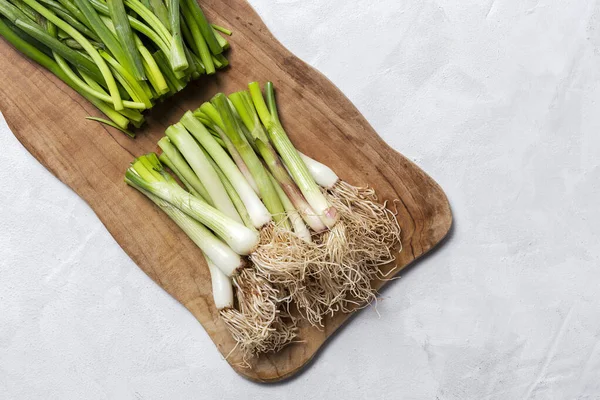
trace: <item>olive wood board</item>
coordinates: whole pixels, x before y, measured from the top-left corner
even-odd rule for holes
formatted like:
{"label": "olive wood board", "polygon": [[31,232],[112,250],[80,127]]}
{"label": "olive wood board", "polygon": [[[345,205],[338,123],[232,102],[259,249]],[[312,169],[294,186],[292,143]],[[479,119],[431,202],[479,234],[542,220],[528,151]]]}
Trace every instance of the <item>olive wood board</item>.
{"label": "olive wood board", "polygon": [[[46,70],[22,56],[4,41],[0,39],[0,108],[16,137],[44,166],[88,203],[118,243],[142,270],[190,311],[204,327],[221,353],[238,373],[254,381],[273,382],[292,376],[311,360],[322,345],[351,315],[339,313],[327,320],[322,331],[302,324],[300,331],[301,342],[290,345],[277,354],[268,354],[252,360],[249,368],[242,365],[238,350],[229,355],[235,345],[213,304],[209,274],[200,251],[169,218],[143,196],[123,182],[124,172],[135,157],[157,149],[156,144],[168,126],[177,121],[186,110],[194,109],[218,92],[229,93],[244,89],[250,81],[273,81],[277,92],[282,122],[299,150],[327,164],[346,181],[357,186],[369,185],[376,190],[381,200],[395,201],[402,232],[403,249],[394,265],[383,268],[384,272],[397,272],[429,251],[446,236],[452,223],[452,215],[446,196],[436,182],[409,160],[388,146],[377,134],[351,102],[323,75],[293,55],[273,37],[257,14],[245,0],[206,0],[200,2],[210,20],[233,30],[229,58],[232,66],[214,76],[200,79],[173,98],[149,112],[148,123],[133,140],[115,130],[85,119],[87,115],[102,116],[93,106]],[[387,282],[379,281],[374,283],[377,290]]]}

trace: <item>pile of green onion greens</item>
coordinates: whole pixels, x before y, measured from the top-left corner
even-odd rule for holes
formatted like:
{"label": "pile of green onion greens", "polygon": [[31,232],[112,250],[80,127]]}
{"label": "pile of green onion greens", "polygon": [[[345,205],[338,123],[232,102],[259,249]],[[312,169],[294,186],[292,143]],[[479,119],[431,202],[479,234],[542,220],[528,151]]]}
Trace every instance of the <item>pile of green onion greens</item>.
{"label": "pile of green onion greens", "polygon": [[89,118],[109,125],[133,136],[130,126],[138,128],[144,123],[144,111],[185,88],[188,82],[205,74],[209,75],[229,64],[223,53],[230,45],[223,35],[232,35],[227,29],[209,23],[196,0],[0,0],[0,35],[22,53],[47,69],[97,107],[109,119]]}

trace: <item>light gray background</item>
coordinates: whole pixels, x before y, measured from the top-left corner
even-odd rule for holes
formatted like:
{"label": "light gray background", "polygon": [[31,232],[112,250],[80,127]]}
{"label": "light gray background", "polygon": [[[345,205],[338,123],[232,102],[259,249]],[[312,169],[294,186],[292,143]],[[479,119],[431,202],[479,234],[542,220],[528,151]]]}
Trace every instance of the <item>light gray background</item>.
{"label": "light gray background", "polygon": [[193,317],[142,273],[121,250],[83,201],[41,167],[5,128],[0,129],[1,160],[0,183],[0,399],[231,399],[269,397],[280,399],[600,399],[600,319],[598,295],[600,280],[600,2],[596,0],[343,0],[251,0],[274,34],[293,52],[326,74],[356,105],[389,144],[412,159],[440,183],[450,198],[456,221],[449,242],[386,289],[376,311],[366,310],[334,338],[309,369],[296,379],[280,385],[262,386],[245,381],[233,372]]}

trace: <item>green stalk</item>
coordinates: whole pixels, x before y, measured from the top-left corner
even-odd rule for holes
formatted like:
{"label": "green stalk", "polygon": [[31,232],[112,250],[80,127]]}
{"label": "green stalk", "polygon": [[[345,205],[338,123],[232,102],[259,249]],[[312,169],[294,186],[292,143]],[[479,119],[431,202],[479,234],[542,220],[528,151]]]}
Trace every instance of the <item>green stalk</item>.
{"label": "green stalk", "polygon": [[228,29],[221,26],[215,24],[211,24],[212,28],[217,31],[221,32],[229,36],[233,35],[232,34],[232,31]]}
{"label": "green stalk", "polygon": [[199,199],[205,200],[194,188],[185,178],[165,153],[164,152],[159,155],[159,159],[161,163],[167,166],[178,178],[184,185],[188,191],[196,197],[201,198]]}
{"label": "green stalk", "polygon": [[195,1],[184,0],[181,4],[182,14],[187,25],[191,33],[203,64],[207,74],[213,74],[216,72],[210,49],[209,48],[206,41],[201,32],[201,30],[195,18],[194,12],[190,9],[190,3],[196,4]]}
{"label": "green stalk", "polygon": [[172,93],[177,93],[185,88],[185,83],[178,79],[171,68],[170,63],[167,57],[163,51],[158,51],[153,54],[153,56],[160,68],[164,75],[164,77]]}
{"label": "green stalk", "polygon": [[146,47],[141,46],[137,48],[142,56],[142,59],[145,71],[148,78],[155,91],[156,91],[159,97],[169,92],[169,88],[167,83],[164,77],[161,72],[159,67],[152,55]]}
{"label": "green stalk", "polygon": [[37,25],[21,20],[15,21],[15,25],[30,36],[42,43],[66,59],[72,64],[78,68],[86,72],[101,82],[105,82],[103,75],[96,65],[82,54],[66,45],[59,40],[51,36],[45,31],[40,30]]}
{"label": "green stalk", "polygon": [[[63,71],[72,81],[77,87],[91,96],[97,98],[102,101],[109,102],[111,101],[111,97],[101,92],[95,90],[88,85],[88,84],[78,77],[76,73],[72,70],[64,59],[59,54],[55,53],[54,56],[57,63]],[[124,100],[123,103],[124,107],[134,109],[141,110],[145,110],[146,106],[144,103],[134,102]]]}
{"label": "green stalk", "polygon": [[213,118],[208,121],[204,120],[202,124],[214,131],[220,139],[226,149],[238,168],[252,188],[256,194],[260,194],[258,186],[254,179],[251,172],[233,143],[225,133],[224,130],[224,125],[218,112],[211,103],[204,103],[199,110],[203,109],[208,111]]}
{"label": "green stalk", "polygon": [[152,105],[153,105],[152,99],[153,100],[155,96],[155,95],[154,91],[151,88],[147,81],[138,81],[139,84]]}
{"label": "green stalk", "polygon": [[52,50],[47,46],[41,42],[26,33],[21,29],[20,29],[9,20],[2,16],[2,13],[0,13],[0,19],[2,19],[6,25],[8,29],[9,29],[16,35],[26,42],[33,46],[48,57],[52,58]]}
{"label": "green stalk", "polygon": [[[189,77],[187,73],[187,70],[179,71],[172,70],[176,78],[182,81],[187,82],[189,81]],[[171,67],[173,66],[172,61],[168,61],[171,63]]]}
{"label": "green stalk", "polygon": [[225,126],[217,108],[213,104],[209,102],[205,102],[199,107],[197,111],[201,112],[207,117],[215,123],[220,129],[224,130]]}
{"label": "green stalk", "polygon": [[109,126],[125,134],[131,138],[135,138],[135,134],[132,132],[126,129],[121,128],[121,127],[112,121],[101,118],[88,116],[86,119],[89,120],[101,123],[101,124]]}
{"label": "green stalk", "polygon": [[260,228],[271,221],[271,216],[269,212],[238,168],[229,156],[215,140],[208,130],[195,117],[192,112],[187,111],[182,118],[181,122],[200,144],[203,149],[207,152],[217,164],[225,175],[243,201],[246,209],[250,216],[254,227]]}
{"label": "green stalk", "polygon": [[[170,53],[170,49],[167,44],[164,39],[160,35],[145,24],[137,19],[130,16],[128,16],[129,23],[133,29],[141,33],[145,36],[149,38],[156,46],[166,54]],[[104,15],[109,16],[110,12],[107,6],[103,3],[97,0],[89,0],[90,4],[100,13]]]}
{"label": "green stalk", "polygon": [[[126,108],[117,112],[131,121],[135,127],[139,128],[145,121],[143,114],[138,110]],[[95,81],[90,77],[83,72],[79,71],[80,74],[88,85],[93,89],[97,91],[106,95],[107,94],[104,89]]]}
{"label": "green stalk", "polygon": [[277,223],[281,223],[290,229],[289,223],[285,217],[285,211],[277,194],[270,181],[266,170],[258,157],[244,136],[240,135],[240,130],[234,117],[226,96],[222,94],[218,94],[210,101],[218,111],[225,128],[224,131],[237,150],[250,171],[258,187],[261,199]]}
{"label": "green stalk", "polygon": [[[116,36],[125,57],[124,63],[117,58],[124,65],[131,68],[130,73],[138,80],[146,80],[142,60],[136,46],[133,33],[126,12],[123,0],[107,0],[111,19],[114,25],[116,32]],[[89,9],[94,10],[95,15],[96,13],[93,7],[89,5]],[[113,52],[115,56],[117,55]]]}
{"label": "green stalk", "polygon": [[152,12],[156,15],[163,25],[169,30],[171,30],[170,20],[169,13],[165,5],[162,0],[149,0],[148,3]]}
{"label": "green stalk", "polygon": [[198,144],[181,123],[178,123],[169,127],[166,132],[167,136],[182,154],[190,166],[208,191],[209,197],[216,208],[231,218],[241,223],[242,221],[216,172],[200,148]]}
{"label": "green stalk", "polygon": [[271,141],[277,150],[308,203],[321,219],[326,226],[331,228],[337,223],[339,216],[336,209],[330,206],[321,190],[312,177],[308,169],[290,140],[287,134],[277,119],[273,118],[266,104],[261,91],[260,86],[256,81],[249,85],[250,94],[257,112],[268,133]]}
{"label": "green stalk", "polygon": [[193,36],[189,27],[185,19],[181,8],[182,4],[180,2],[180,28],[184,39],[194,54],[198,55],[200,54],[197,45],[194,40]]}
{"label": "green stalk", "polygon": [[[158,33],[158,34],[166,44],[172,43],[172,37],[169,31],[163,24],[157,16],[153,14],[150,10],[137,0],[125,0],[125,5],[132,10],[142,18],[152,29]],[[169,55],[169,52],[165,53]]]}
{"label": "green stalk", "polygon": [[[97,98],[102,101],[109,102],[111,101],[110,96],[100,91],[95,90],[87,84],[73,71],[65,60],[60,55],[55,52],[53,52],[54,57],[58,65],[77,87],[92,96]],[[139,103],[127,101],[123,101],[123,107],[143,110],[147,108],[143,103]],[[55,38],[57,34],[56,26],[48,21],[47,26],[48,33]],[[130,134],[128,131],[124,133]]]}
{"label": "green stalk", "polygon": [[181,188],[173,178],[165,172],[155,153],[151,153],[137,159],[127,171],[125,177],[127,183],[137,186],[168,202],[210,229],[228,244],[237,254],[248,255],[254,251],[260,239],[257,232],[247,229],[243,224],[232,219]]}
{"label": "green stalk", "polygon": [[144,124],[145,120],[144,116],[140,111],[132,109],[128,109],[126,108],[118,112],[121,114],[125,117],[130,120],[133,125],[137,128],[141,127]]}
{"label": "green stalk", "polygon": [[245,226],[253,230],[255,230],[252,220],[245,205],[240,196],[227,177],[211,157],[207,153],[205,149],[202,149],[213,167],[219,176],[226,190],[243,222]]}
{"label": "green stalk", "polygon": [[327,228],[306,200],[298,187],[290,176],[281,162],[279,157],[275,151],[269,143],[265,143],[259,139],[255,139],[256,146],[272,176],[276,179],[278,185],[285,193],[288,200],[292,202],[294,209],[298,211],[306,223],[316,232],[322,232]]}
{"label": "green stalk", "polygon": [[61,5],[74,17],[83,24],[88,27],[88,29],[94,31],[92,26],[85,16],[73,2],[72,0],[58,0]]}
{"label": "green stalk", "polygon": [[20,15],[24,17],[30,21],[28,22],[32,22],[38,25],[42,28],[45,28],[45,20],[34,10],[26,4],[21,0],[9,0],[12,6],[16,7],[20,11]]}
{"label": "green stalk", "polygon": [[198,177],[191,168],[177,148],[172,143],[168,137],[164,137],[158,142],[158,146],[162,149],[163,153],[170,161],[174,167],[185,180],[210,206],[215,206],[209,193]]}
{"label": "green stalk", "polygon": [[[70,38],[63,39],[62,42],[67,46],[72,49],[77,50],[84,50],[82,46],[77,42],[69,37]],[[96,49],[100,49],[105,50],[105,48],[103,44],[94,41],[90,41],[90,42]]]}
{"label": "green stalk", "polygon": [[90,29],[74,15],[62,4],[54,0],[39,0],[41,3],[46,5],[52,9],[57,15],[83,34],[87,36],[91,39],[98,42],[100,41],[100,38]]}
{"label": "green stalk", "polygon": [[[304,197],[302,193],[281,162],[279,156],[271,144],[254,107],[250,95],[247,91],[230,94],[229,98],[234,107],[237,111],[242,123],[247,129],[245,132],[249,141],[254,144],[256,149],[263,159],[267,167],[272,175],[281,186],[289,199],[308,225],[316,232],[320,232],[326,229],[326,227]],[[273,108],[272,116],[275,121],[279,121],[276,108]]]}
{"label": "green stalk", "polygon": [[216,38],[213,30],[211,26],[208,22],[201,8],[196,0],[183,0],[189,9],[191,14],[194,18],[212,54],[221,54],[223,50],[219,44]]}
{"label": "green stalk", "polygon": [[[126,38],[118,38],[105,24],[98,13],[87,0],[74,0],[75,3],[88,20],[94,31],[101,39],[104,44],[112,55],[124,69],[128,71],[130,75],[134,75],[136,80],[144,79],[143,70],[138,71],[133,55],[129,53],[129,49],[123,48],[121,41]],[[109,0],[109,8],[111,16],[115,22],[115,18],[119,18],[118,14],[121,13],[119,9],[118,0]],[[121,18],[125,18],[125,11],[123,6]],[[119,27],[117,24],[117,35],[125,32],[119,32]],[[138,72],[141,74],[139,79],[137,76]],[[134,52],[137,53],[137,51],[134,46]]]}
{"label": "green stalk", "polygon": [[188,58],[195,64],[197,70],[200,75],[206,74],[206,70],[204,65],[199,57],[200,51],[188,26],[183,16],[184,15],[180,15],[180,26],[183,37],[185,39]]}
{"label": "green stalk", "polygon": [[220,46],[223,50],[223,51],[229,49],[230,47],[230,45],[228,41],[218,33],[217,32],[216,28],[213,27],[214,33],[217,40]]}
{"label": "green stalk", "polygon": [[245,91],[232,93],[229,98],[241,119],[247,130],[246,132],[250,135],[249,141],[254,141],[256,138],[266,143],[270,142],[264,129],[259,117],[255,109],[249,92]]}
{"label": "green stalk", "polygon": [[[171,33],[173,37],[171,58],[175,71],[181,71],[187,69],[189,65],[184,50],[180,21],[180,0],[168,0],[168,21],[170,25]],[[160,2],[162,5],[162,0],[153,0]]]}
{"label": "green stalk", "polygon": [[271,117],[277,124],[281,124],[277,108],[275,96],[274,87],[272,82],[267,82],[266,87],[266,101]]}
{"label": "green stalk", "polygon": [[219,55],[212,55],[211,57],[214,64],[216,68],[221,69],[226,68],[229,64],[229,62],[226,57],[222,54],[217,54]]}
{"label": "green stalk", "polygon": [[156,155],[152,153],[137,159],[127,171],[126,176],[126,183],[139,187],[168,202],[210,229],[222,239],[237,253],[241,255],[248,255],[254,251],[260,240],[258,233],[247,228],[243,224],[232,219],[216,209],[182,189],[170,175],[165,172]]}
{"label": "green stalk", "polygon": [[182,71],[189,75],[192,79],[196,79],[200,76],[200,72],[198,71],[197,66],[192,57],[192,54],[188,48],[184,45],[182,46],[183,50],[186,60],[188,67],[186,70]]}
{"label": "green stalk", "polygon": [[26,41],[18,35],[6,25],[2,19],[0,19],[0,36],[2,36],[18,50],[30,59],[44,67],[88,100],[121,128],[126,129],[130,122],[106,104],[78,89],[53,59],[48,56]]}
{"label": "green stalk", "polygon": [[270,173],[269,177],[283,205],[293,229],[297,236],[307,242],[312,242],[311,234],[305,223],[293,204],[276,180]]}
{"label": "green stalk", "polygon": [[79,43],[80,43],[92,58],[100,70],[108,87],[115,110],[122,110],[124,107],[118,89],[116,82],[108,66],[98,52],[82,34],[60,19],[52,12],[38,3],[36,0],[24,0],[26,3],[51,22],[68,34]]}
{"label": "green stalk", "polygon": [[128,92],[134,100],[144,103],[147,109],[152,108],[152,104],[141,84],[144,82],[138,82],[127,70],[105,51],[100,50],[99,52],[102,56],[116,73],[122,85],[127,89],[129,88]]}
{"label": "green stalk", "polygon": [[[132,100],[136,102],[142,102],[142,97],[145,97],[145,93],[141,89],[139,93],[131,84],[129,80],[124,77],[118,70],[111,66],[111,70],[117,80],[122,86],[128,95],[131,96]],[[103,56],[108,56],[107,53]]]}
{"label": "green stalk", "polygon": [[5,0],[0,1],[0,14],[4,15],[10,21],[18,28],[37,41],[43,44],[52,50],[57,52],[62,56],[78,67],[86,71],[97,79],[101,80],[103,79],[99,69],[93,62],[80,53],[70,48],[56,38],[51,36],[45,29],[33,22],[19,9]]}
{"label": "green stalk", "polygon": [[[209,128],[209,131],[217,143],[223,148],[227,150],[229,148],[228,147],[223,140],[219,134],[213,130]],[[250,180],[249,182],[252,186],[253,184],[256,185],[254,181],[253,183],[253,178],[251,182]],[[258,189],[256,186],[255,192],[258,194]]]}
{"label": "green stalk", "polygon": [[84,25],[71,15],[60,9],[55,9],[57,8],[52,7],[52,9],[59,17],[79,31],[86,36],[92,40],[96,42],[101,42],[101,39],[91,30]]}
{"label": "green stalk", "polygon": [[135,35],[134,36],[137,48],[141,55],[144,68],[147,76],[152,86],[159,96],[161,96],[169,92],[169,88],[162,73],[158,65],[147,48],[143,44],[141,40]]}
{"label": "green stalk", "polygon": [[202,75],[206,74],[206,71],[204,65],[199,57],[191,51],[191,49],[188,50],[188,51],[194,63],[195,64],[199,74]]}
{"label": "green stalk", "polygon": [[[130,180],[126,179],[127,183],[145,195],[172,219],[202,251],[211,269],[211,276],[216,273],[224,274],[222,286],[217,286],[218,293],[214,293],[215,303],[217,298],[222,298],[223,294],[219,292],[225,290],[226,295],[224,300],[220,302],[225,307],[233,305],[233,295],[231,290],[223,289],[221,287],[231,287],[230,281],[228,277],[234,275],[236,271],[244,266],[244,262],[242,258],[217,237],[208,229],[200,223],[169,203],[138,186]],[[213,266],[217,268],[216,271],[212,271]]]}

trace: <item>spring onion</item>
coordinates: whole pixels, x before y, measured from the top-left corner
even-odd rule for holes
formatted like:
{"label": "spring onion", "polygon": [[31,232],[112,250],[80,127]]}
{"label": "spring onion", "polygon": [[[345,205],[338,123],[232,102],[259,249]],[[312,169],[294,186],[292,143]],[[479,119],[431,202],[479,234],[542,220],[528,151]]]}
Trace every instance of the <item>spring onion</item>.
{"label": "spring onion", "polygon": [[327,226],[331,228],[336,224],[338,217],[335,208],[331,207],[327,200],[316,183],[293,145],[289,139],[285,131],[277,119],[273,118],[271,113],[265,102],[259,84],[254,82],[249,85],[250,94],[257,112],[262,122],[269,134],[270,139],[282,158],[284,162],[309,204]]}
{"label": "spring onion", "polygon": [[226,215],[235,220],[241,223],[242,221],[237,211],[216,172],[201,149],[193,138],[182,124],[178,123],[168,128],[166,133],[169,138],[179,149],[190,166],[203,183],[214,206]]}
{"label": "spring onion", "polygon": [[260,228],[271,221],[271,215],[237,167],[228,155],[214,139],[202,123],[197,120],[192,113],[188,111],[183,117],[181,122],[207,152],[212,158],[223,172],[243,201],[255,228]]}
{"label": "spring onion", "polygon": [[280,223],[289,224],[285,218],[285,211],[281,202],[269,178],[266,170],[258,157],[246,139],[241,132],[228,101],[226,96],[219,94],[213,98],[211,102],[216,108],[223,123],[225,133],[227,137],[231,141],[250,171],[251,174],[258,187],[261,198],[269,212],[271,213],[276,222]]}
{"label": "spring onion", "polygon": [[[214,295],[218,295],[220,285],[229,286],[228,275],[233,283],[235,302],[226,297],[215,302],[224,323],[244,354],[254,354],[278,350],[296,337],[296,327],[286,311],[292,307],[313,326],[323,327],[325,318],[339,311],[349,312],[357,306],[373,300],[376,295],[370,283],[379,277],[380,266],[394,261],[400,242],[400,229],[394,214],[377,200],[374,190],[367,187],[356,187],[340,179],[332,169],[298,151],[280,121],[272,84],[267,84],[266,101],[258,84],[252,83],[249,90],[226,95],[219,94],[193,112],[186,112],[180,122],[170,127],[159,145],[163,150],[161,157],[190,192],[185,191],[163,169],[153,154],[137,158],[126,174],[127,182],[158,197],[184,216],[204,225],[238,254],[248,255],[246,267],[226,270],[224,276],[211,273]],[[235,217],[229,217],[217,209],[224,202],[233,203]],[[217,208],[210,207],[196,188],[195,180],[203,187]],[[258,208],[265,221],[272,219],[279,222],[261,226],[253,215]],[[245,167],[250,173],[260,195],[253,189],[248,176],[241,172]],[[271,196],[277,199],[280,209],[268,206]],[[207,263],[216,262],[207,252]]]}
{"label": "spring onion", "polygon": [[162,155],[165,155],[169,160],[172,165],[171,169],[178,172],[178,175],[184,180],[197,192],[200,197],[210,205],[214,207],[214,203],[207,190],[200,180],[189,165],[185,160],[177,148],[173,145],[168,137],[164,137],[157,143],[163,152]]}
{"label": "spring onion", "polygon": [[126,174],[126,182],[133,186],[139,187],[169,203],[175,206],[210,229],[223,240],[238,254],[247,255],[253,252],[259,241],[259,235],[254,231],[249,229],[242,224],[228,217],[220,211],[182,189],[170,175],[165,172],[156,155],[152,153],[137,159],[128,170]]}

